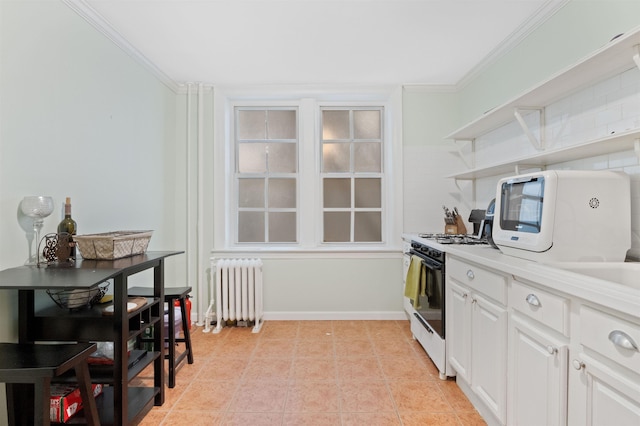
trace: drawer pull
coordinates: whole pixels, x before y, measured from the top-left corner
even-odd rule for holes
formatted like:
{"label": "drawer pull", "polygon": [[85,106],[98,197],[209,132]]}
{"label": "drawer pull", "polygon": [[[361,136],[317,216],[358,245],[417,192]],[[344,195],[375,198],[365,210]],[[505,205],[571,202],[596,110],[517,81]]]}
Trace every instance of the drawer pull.
{"label": "drawer pull", "polygon": [[548,353],[553,355],[554,353],[555,355],[558,351],[559,350],[555,347],[551,345],[548,345],[546,349],[547,349]]}
{"label": "drawer pull", "polygon": [[638,347],[637,345],[630,336],[622,331],[618,330],[615,330],[610,333],[608,337],[611,342],[615,345],[626,349],[638,351]]}
{"label": "drawer pull", "polygon": [[472,280],[475,278],[474,271],[469,269],[466,274],[469,279]]}
{"label": "drawer pull", "polygon": [[541,306],[541,304],[538,298],[533,294],[529,294],[526,298],[526,302],[532,306],[539,307]]}
{"label": "drawer pull", "polygon": [[572,362],[573,367],[577,370],[580,370],[584,368],[585,366],[585,364],[581,361],[577,359],[574,359]]}

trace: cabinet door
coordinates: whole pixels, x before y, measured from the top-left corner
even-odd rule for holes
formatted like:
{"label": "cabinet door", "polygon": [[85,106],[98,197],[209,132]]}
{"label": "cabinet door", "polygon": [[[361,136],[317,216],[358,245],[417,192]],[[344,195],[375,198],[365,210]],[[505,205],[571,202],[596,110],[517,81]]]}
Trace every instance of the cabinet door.
{"label": "cabinet door", "polygon": [[503,425],[506,421],[506,386],[507,352],[507,313],[506,309],[489,301],[476,293],[471,293],[471,326],[472,330],[471,347],[471,387],[493,412]]}
{"label": "cabinet door", "polygon": [[470,291],[465,287],[459,285],[450,280],[448,283],[447,295],[446,326],[446,342],[449,361],[458,376],[469,382],[471,378],[469,370],[470,365],[471,343],[470,336],[471,330],[470,307]]}
{"label": "cabinet door", "polygon": [[583,354],[572,359],[573,374],[580,375],[579,381],[572,380],[571,386],[578,385],[569,389],[570,397],[569,416],[570,424],[593,426],[607,425],[626,426],[636,426],[640,424],[640,381],[637,375],[624,374]]}
{"label": "cabinet door", "polygon": [[511,338],[509,355],[509,381],[508,410],[509,424],[518,425],[565,425],[567,420],[567,382],[568,348],[567,344],[549,336],[536,326],[532,325],[512,314],[511,319],[510,334]]}

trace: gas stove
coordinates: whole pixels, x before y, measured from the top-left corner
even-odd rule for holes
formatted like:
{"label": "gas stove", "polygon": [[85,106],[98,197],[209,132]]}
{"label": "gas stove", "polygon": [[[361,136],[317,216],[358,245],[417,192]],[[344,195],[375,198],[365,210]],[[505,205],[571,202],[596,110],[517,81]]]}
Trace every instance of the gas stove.
{"label": "gas stove", "polygon": [[447,244],[470,245],[484,245],[488,244],[487,238],[480,238],[474,235],[464,234],[455,234],[433,233],[419,233],[418,236],[426,239],[433,240],[440,244]]}

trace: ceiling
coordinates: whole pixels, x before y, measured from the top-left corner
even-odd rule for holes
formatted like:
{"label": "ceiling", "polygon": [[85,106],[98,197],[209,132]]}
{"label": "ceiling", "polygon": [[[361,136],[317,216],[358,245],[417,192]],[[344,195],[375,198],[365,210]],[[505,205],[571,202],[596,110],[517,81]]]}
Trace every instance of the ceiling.
{"label": "ceiling", "polygon": [[390,85],[403,84],[458,85],[512,46],[569,0],[62,0],[87,16],[115,41],[173,83],[202,82],[219,85],[285,84],[290,85]]}

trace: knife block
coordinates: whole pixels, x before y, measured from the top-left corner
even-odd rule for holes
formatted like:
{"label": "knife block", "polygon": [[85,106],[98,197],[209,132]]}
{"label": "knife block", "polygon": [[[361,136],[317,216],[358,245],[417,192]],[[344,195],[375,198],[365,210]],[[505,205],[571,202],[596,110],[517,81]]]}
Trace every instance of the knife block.
{"label": "knife block", "polygon": [[445,226],[444,233],[449,235],[453,235],[458,234],[458,228],[457,224],[451,224],[445,223]]}
{"label": "knife block", "polygon": [[463,220],[459,214],[457,217],[456,215],[456,223],[457,233],[466,235],[467,234],[467,230]]}

